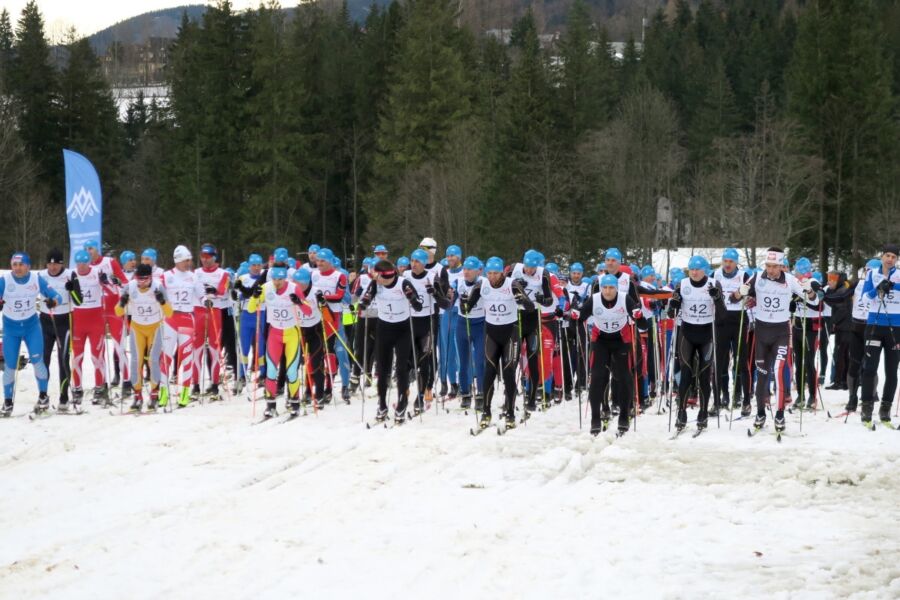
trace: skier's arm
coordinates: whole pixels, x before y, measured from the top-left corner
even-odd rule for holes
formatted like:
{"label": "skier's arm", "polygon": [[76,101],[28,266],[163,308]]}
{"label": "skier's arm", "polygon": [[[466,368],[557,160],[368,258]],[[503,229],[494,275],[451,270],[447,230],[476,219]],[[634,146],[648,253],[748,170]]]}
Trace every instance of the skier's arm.
{"label": "skier's arm", "polygon": [[366,289],[363,293],[359,305],[360,310],[366,310],[371,303],[375,296],[377,289],[377,281],[373,278]]}
{"label": "skier's arm", "polygon": [[581,306],[577,309],[579,314],[578,319],[579,322],[582,323],[592,316],[593,312],[593,296],[588,296],[586,300],[581,304]]}
{"label": "skier's arm", "polygon": [[467,313],[471,311],[472,308],[476,306],[481,296],[481,286],[480,284],[473,287],[466,299],[464,304],[461,298],[460,307],[463,313]]}
{"label": "skier's arm", "polygon": [[630,296],[626,296],[626,308],[633,322],[640,328],[645,328],[649,325],[647,319],[644,317],[641,303]]}
{"label": "skier's arm", "polygon": [[324,294],[326,301],[331,302],[340,302],[343,298],[345,289],[347,288],[347,276],[341,273],[336,287],[334,291],[330,293]]}
{"label": "skier's arm", "polygon": [[400,282],[404,294],[407,298],[412,308],[417,311],[422,310],[422,304],[414,285],[409,280],[404,278]]}
{"label": "skier's arm", "polygon": [[549,307],[553,305],[555,298],[553,292],[550,278],[548,273],[544,272],[542,279],[542,285],[540,295],[536,294],[534,301],[535,303],[545,307]]}
{"label": "skier's arm", "polygon": [[42,276],[38,275],[38,280],[40,293],[45,299],[49,299],[54,301],[59,304],[62,300],[62,299],[58,292],[51,288],[47,282]]}

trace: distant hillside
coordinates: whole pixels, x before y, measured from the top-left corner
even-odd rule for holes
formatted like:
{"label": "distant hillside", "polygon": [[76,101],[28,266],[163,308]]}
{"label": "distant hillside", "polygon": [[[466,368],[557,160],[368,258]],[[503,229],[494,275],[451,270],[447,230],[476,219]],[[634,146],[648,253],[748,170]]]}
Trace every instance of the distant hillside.
{"label": "distant hillside", "polygon": [[[161,38],[175,38],[183,14],[186,10],[190,19],[199,21],[208,6],[201,4],[189,4],[172,8],[144,13],[119,22],[90,36],[89,39],[97,54],[103,54],[112,42],[117,41],[127,44],[142,44],[152,37]],[[348,6],[352,18],[360,22],[364,21],[373,0],[350,0]],[[285,11],[292,12],[296,3],[284,2]],[[390,0],[374,0],[379,5],[388,4]]]}
{"label": "distant hillside", "polygon": [[200,19],[206,9],[205,5],[195,4],[182,6],[145,13],[119,22],[90,36],[89,39],[95,51],[99,54],[105,53],[110,44],[115,41],[125,44],[142,44],[152,37],[163,38],[174,38],[176,34],[181,21],[182,15],[186,10],[190,19]]}
{"label": "distant hillside", "polygon": [[[546,32],[562,31],[565,27],[566,17],[573,0],[461,0],[464,21],[476,31],[510,27],[514,19],[521,16],[530,6],[534,12],[540,28]],[[114,40],[127,44],[142,44],[150,38],[174,38],[185,10],[191,19],[200,19],[206,9],[206,4],[189,4],[182,6],[150,12],[132,17],[91,35],[89,39],[97,53],[102,55]],[[587,0],[596,22],[605,24],[614,40],[626,40],[629,34],[639,35],[641,16],[649,16],[659,8],[664,6],[671,0]],[[385,6],[391,0],[348,0],[348,6],[352,18],[360,22],[364,21],[372,2]],[[340,4],[340,0],[324,0],[323,4],[333,7]],[[293,11],[295,3],[285,2],[285,11]]]}

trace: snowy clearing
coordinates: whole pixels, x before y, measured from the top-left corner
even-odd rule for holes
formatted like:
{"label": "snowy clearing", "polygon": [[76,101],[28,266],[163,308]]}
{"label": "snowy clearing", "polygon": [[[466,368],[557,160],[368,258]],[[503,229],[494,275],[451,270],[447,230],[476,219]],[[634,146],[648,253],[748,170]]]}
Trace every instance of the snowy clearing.
{"label": "snowy clearing", "polygon": [[[595,439],[578,428],[577,402],[564,403],[500,438],[491,431],[471,438],[474,415],[431,413],[400,428],[367,430],[360,420],[359,399],[283,425],[273,421],[252,427],[250,404],[243,399],[166,414],[117,417],[95,406],[82,416],[55,416],[31,423],[25,416],[36,398],[31,368],[21,374],[14,418],[0,422],[0,470],[4,500],[0,523],[0,596],[7,598],[279,598],[315,595],[326,598],[392,597],[593,598],[624,597],[702,598],[897,598],[900,594],[900,531],[895,523],[900,487],[900,433],[882,427],[874,432],[818,414],[804,414],[803,437],[746,436],[748,421],[714,423],[700,438],[667,439],[668,415],[640,417],[637,430],[616,441],[611,431]],[[831,413],[840,412],[846,392],[825,392]],[[787,432],[797,434],[799,415],[791,415]],[[366,401],[367,420],[374,416],[375,400]]]}

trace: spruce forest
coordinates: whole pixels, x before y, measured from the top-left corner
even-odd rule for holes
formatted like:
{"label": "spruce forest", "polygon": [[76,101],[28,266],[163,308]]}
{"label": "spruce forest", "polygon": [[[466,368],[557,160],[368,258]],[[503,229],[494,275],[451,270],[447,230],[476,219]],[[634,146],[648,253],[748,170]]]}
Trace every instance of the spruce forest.
{"label": "spruce forest", "polygon": [[[822,270],[846,263],[861,264],[886,241],[900,241],[900,0],[712,0],[664,2],[628,40],[611,40],[594,4],[573,0],[561,33],[549,41],[529,9],[496,36],[469,26],[463,12],[476,3],[453,0],[397,0],[385,6],[372,5],[364,22],[354,22],[345,8],[307,1],[287,11],[274,1],[242,13],[223,0],[209,7],[197,22],[185,18],[169,51],[167,103],[138,97],[121,117],[92,45],[72,35],[57,62],[38,3],[31,2],[20,15],[0,14],[0,187],[3,191],[0,252],[24,249],[39,259],[52,246],[67,248],[62,147],[88,156],[100,172],[104,193],[104,241],[111,252],[155,246],[165,266],[176,244],[216,243],[232,266],[253,250],[267,254],[279,244],[297,253],[313,242],[331,247],[353,265],[377,243],[386,243],[397,257],[426,236],[461,245],[467,255],[517,257],[528,246],[567,260],[593,260],[601,247],[620,246],[640,261],[659,246],[785,246],[814,258]],[[669,226],[658,225],[660,198],[672,205]]]}

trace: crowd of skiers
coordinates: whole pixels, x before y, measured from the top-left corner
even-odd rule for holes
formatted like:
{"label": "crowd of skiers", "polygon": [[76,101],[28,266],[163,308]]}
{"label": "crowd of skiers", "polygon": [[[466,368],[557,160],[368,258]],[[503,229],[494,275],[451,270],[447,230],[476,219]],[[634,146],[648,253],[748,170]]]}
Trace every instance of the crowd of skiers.
{"label": "crowd of skiers", "polygon": [[[880,400],[879,419],[889,427],[900,353],[894,329],[900,326],[900,275],[895,266],[900,250],[891,243],[858,274],[818,273],[803,256],[790,265],[782,248],[768,248],[761,268],[742,266],[736,249],[725,249],[715,270],[703,256],[692,256],[686,268],[659,273],[650,265],[627,264],[620,249],[608,248],[592,274],[576,261],[563,268],[530,249],[517,261],[463,255],[461,247],[452,244],[439,255],[436,240],[426,237],[410,255],[391,261],[387,247],[378,245],[357,271],[347,272],[332,250],[312,244],[299,262],[283,247],[266,257],[254,253],[235,271],[221,267],[216,246],[202,244],[196,269],[192,252],[183,245],[173,250],[171,270],[161,269],[154,248],[103,257],[98,241],[87,241],[67,268],[60,250],[49,252],[43,270],[33,270],[29,255],[17,251],[0,278],[4,357],[2,417],[13,414],[19,370],[30,361],[40,392],[31,416],[50,415],[49,367],[55,353],[60,378],[55,413],[83,413],[83,368],[88,354],[94,371],[91,401],[99,406],[128,401],[130,412],[156,411],[240,395],[266,401],[264,419],[277,415],[277,400],[282,394],[290,418],[309,407],[319,410],[335,400],[340,382],[340,401],[347,402],[371,385],[377,390],[376,422],[388,421],[391,397],[395,424],[424,412],[436,401],[477,412],[481,431],[492,425],[495,409],[505,430],[535,412],[587,394],[592,435],[605,431],[614,416],[621,435],[638,415],[652,409],[674,415],[676,435],[688,425],[688,406],[697,406],[697,433],[724,410],[754,421],[751,434],[764,428],[769,412],[778,434],[786,428],[785,411],[817,409],[821,386],[849,392],[844,417],[859,410],[863,424],[873,428],[874,404]],[[884,355],[884,381],[880,396],[875,389],[882,350]]]}

